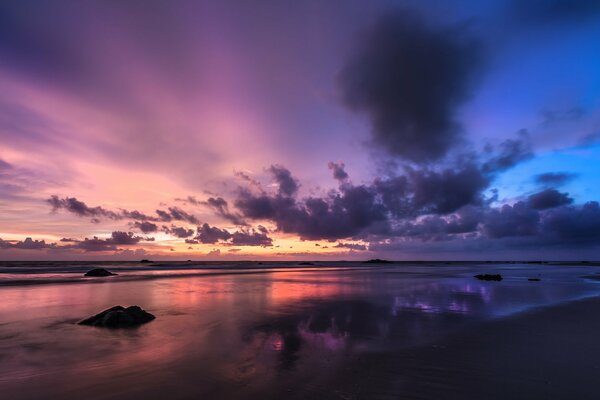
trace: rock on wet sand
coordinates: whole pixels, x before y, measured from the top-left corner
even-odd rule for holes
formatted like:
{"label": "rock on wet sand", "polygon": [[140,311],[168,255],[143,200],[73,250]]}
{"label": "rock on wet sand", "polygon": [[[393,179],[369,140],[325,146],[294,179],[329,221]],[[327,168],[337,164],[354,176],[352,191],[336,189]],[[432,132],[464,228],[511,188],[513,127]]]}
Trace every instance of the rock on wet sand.
{"label": "rock on wet sand", "polygon": [[147,312],[138,306],[130,306],[126,308],[122,306],[115,306],[81,321],[77,324],[110,328],[128,328],[135,327],[153,320],[155,316]]}
{"label": "rock on wet sand", "polygon": [[91,270],[87,272],[86,272],[84,276],[93,277],[101,277],[117,275],[117,274],[111,272],[103,268],[95,268]]}

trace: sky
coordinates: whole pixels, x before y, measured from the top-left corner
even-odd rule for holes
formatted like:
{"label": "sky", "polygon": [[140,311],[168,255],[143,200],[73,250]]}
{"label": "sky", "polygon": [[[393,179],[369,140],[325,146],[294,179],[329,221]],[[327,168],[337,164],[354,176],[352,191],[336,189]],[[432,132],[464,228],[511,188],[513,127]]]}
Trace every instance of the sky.
{"label": "sky", "polygon": [[0,2],[0,260],[130,260],[147,259],[204,260],[357,260],[366,259],[425,260],[600,259],[600,2],[594,0],[470,1],[174,1],[43,1]]}

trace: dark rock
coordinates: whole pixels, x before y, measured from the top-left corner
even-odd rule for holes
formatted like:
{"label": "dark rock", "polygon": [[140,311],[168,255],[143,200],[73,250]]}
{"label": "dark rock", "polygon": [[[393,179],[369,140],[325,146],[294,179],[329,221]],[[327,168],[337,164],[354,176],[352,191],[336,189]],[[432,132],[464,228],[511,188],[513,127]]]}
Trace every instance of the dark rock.
{"label": "dark rock", "polygon": [[93,277],[101,277],[117,275],[117,274],[111,272],[103,268],[95,268],[91,270],[87,272],[86,272],[84,276]]}
{"label": "dark rock", "polygon": [[151,263],[151,261],[147,259],[143,259],[139,262],[142,263]]}
{"label": "dark rock", "polygon": [[392,263],[392,261],[390,261],[382,259],[371,259],[367,261],[364,263],[375,264],[383,264]]}
{"label": "dark rock", "polygon": [[539,278],[528,278],[528,281],[541,281],[541,279]]}
{"label": "dark rock", "polygon": [[299,262],[298,265],[314,265],[314,263],[310,262]]}
{"label": "dark rock", "polygon": [[475,275],[475,278],[486,281],[502,281],[503,277],[499,274],[477,274],[479,275]]}
{"label": "dark rock", "polygon": [[137,306],[130,306],[126,308],[119,306],[115,306],[100,313],[80,321],[78,324],[91,326],[111,328],[132,328],[148,322],[154,319],[156,317]]}

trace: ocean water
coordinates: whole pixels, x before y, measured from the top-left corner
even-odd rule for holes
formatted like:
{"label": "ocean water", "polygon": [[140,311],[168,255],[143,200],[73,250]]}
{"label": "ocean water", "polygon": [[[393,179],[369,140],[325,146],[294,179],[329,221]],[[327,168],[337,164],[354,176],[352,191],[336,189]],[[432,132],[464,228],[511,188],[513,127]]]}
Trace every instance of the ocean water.
{"label": "ocean water", "polygon": [[[122,263],[4,263],[0,263],[0,392],[5,399],[113,399],[262,398],[292,397],[294,393],[312,394],[314,398],[345,398],[328,385],[329,376],[342,373],[362,354],[393,352],[402,348],[431,345],[447,335],[533,308],[558,304],[600,294],[600,282],[587,278],[600,273],[600,265],[494,264],[461,263],[377,264],[331,262],[306,265],[279,263],[178,263],[156,264]],[[157,316],[156,320],[135,329],[112,330],[76,325],[77,321],[115,305],[138,305]],[[84,278],[82,273],[99,265],[119,274],[104,278]],[[472,277],[478,273],[502,273],[502,282],[483,282]],[[527,281],[535,276],[540,282]]]}

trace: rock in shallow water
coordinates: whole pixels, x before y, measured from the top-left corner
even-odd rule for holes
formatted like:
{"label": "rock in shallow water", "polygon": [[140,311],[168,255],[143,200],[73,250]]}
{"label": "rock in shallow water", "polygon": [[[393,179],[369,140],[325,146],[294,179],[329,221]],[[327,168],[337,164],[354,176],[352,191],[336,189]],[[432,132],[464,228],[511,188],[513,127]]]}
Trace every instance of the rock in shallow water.
{"label": "rock in shallow water", "polygon": [[86,272],[84,276],[93,277],[101,277],[117,275],[117,274],[111,272],[103,268],[95,268],[91,270],[87,272]]}
{"label": "rock in shallow water", "polygon": [[503,277],[499,274],[477,274],[479,275],[475,275],[475,279],[476,278],[480,280],[491,281],[502,281]]}
{"label": "rock in shallow water", "polygon": [[138,306],[130,306],[126,308],[119,306],[115,306],[81,321],[77,324],[110,328],[128,328],[135,327],[155,319],[155,316],[147,312]]}

